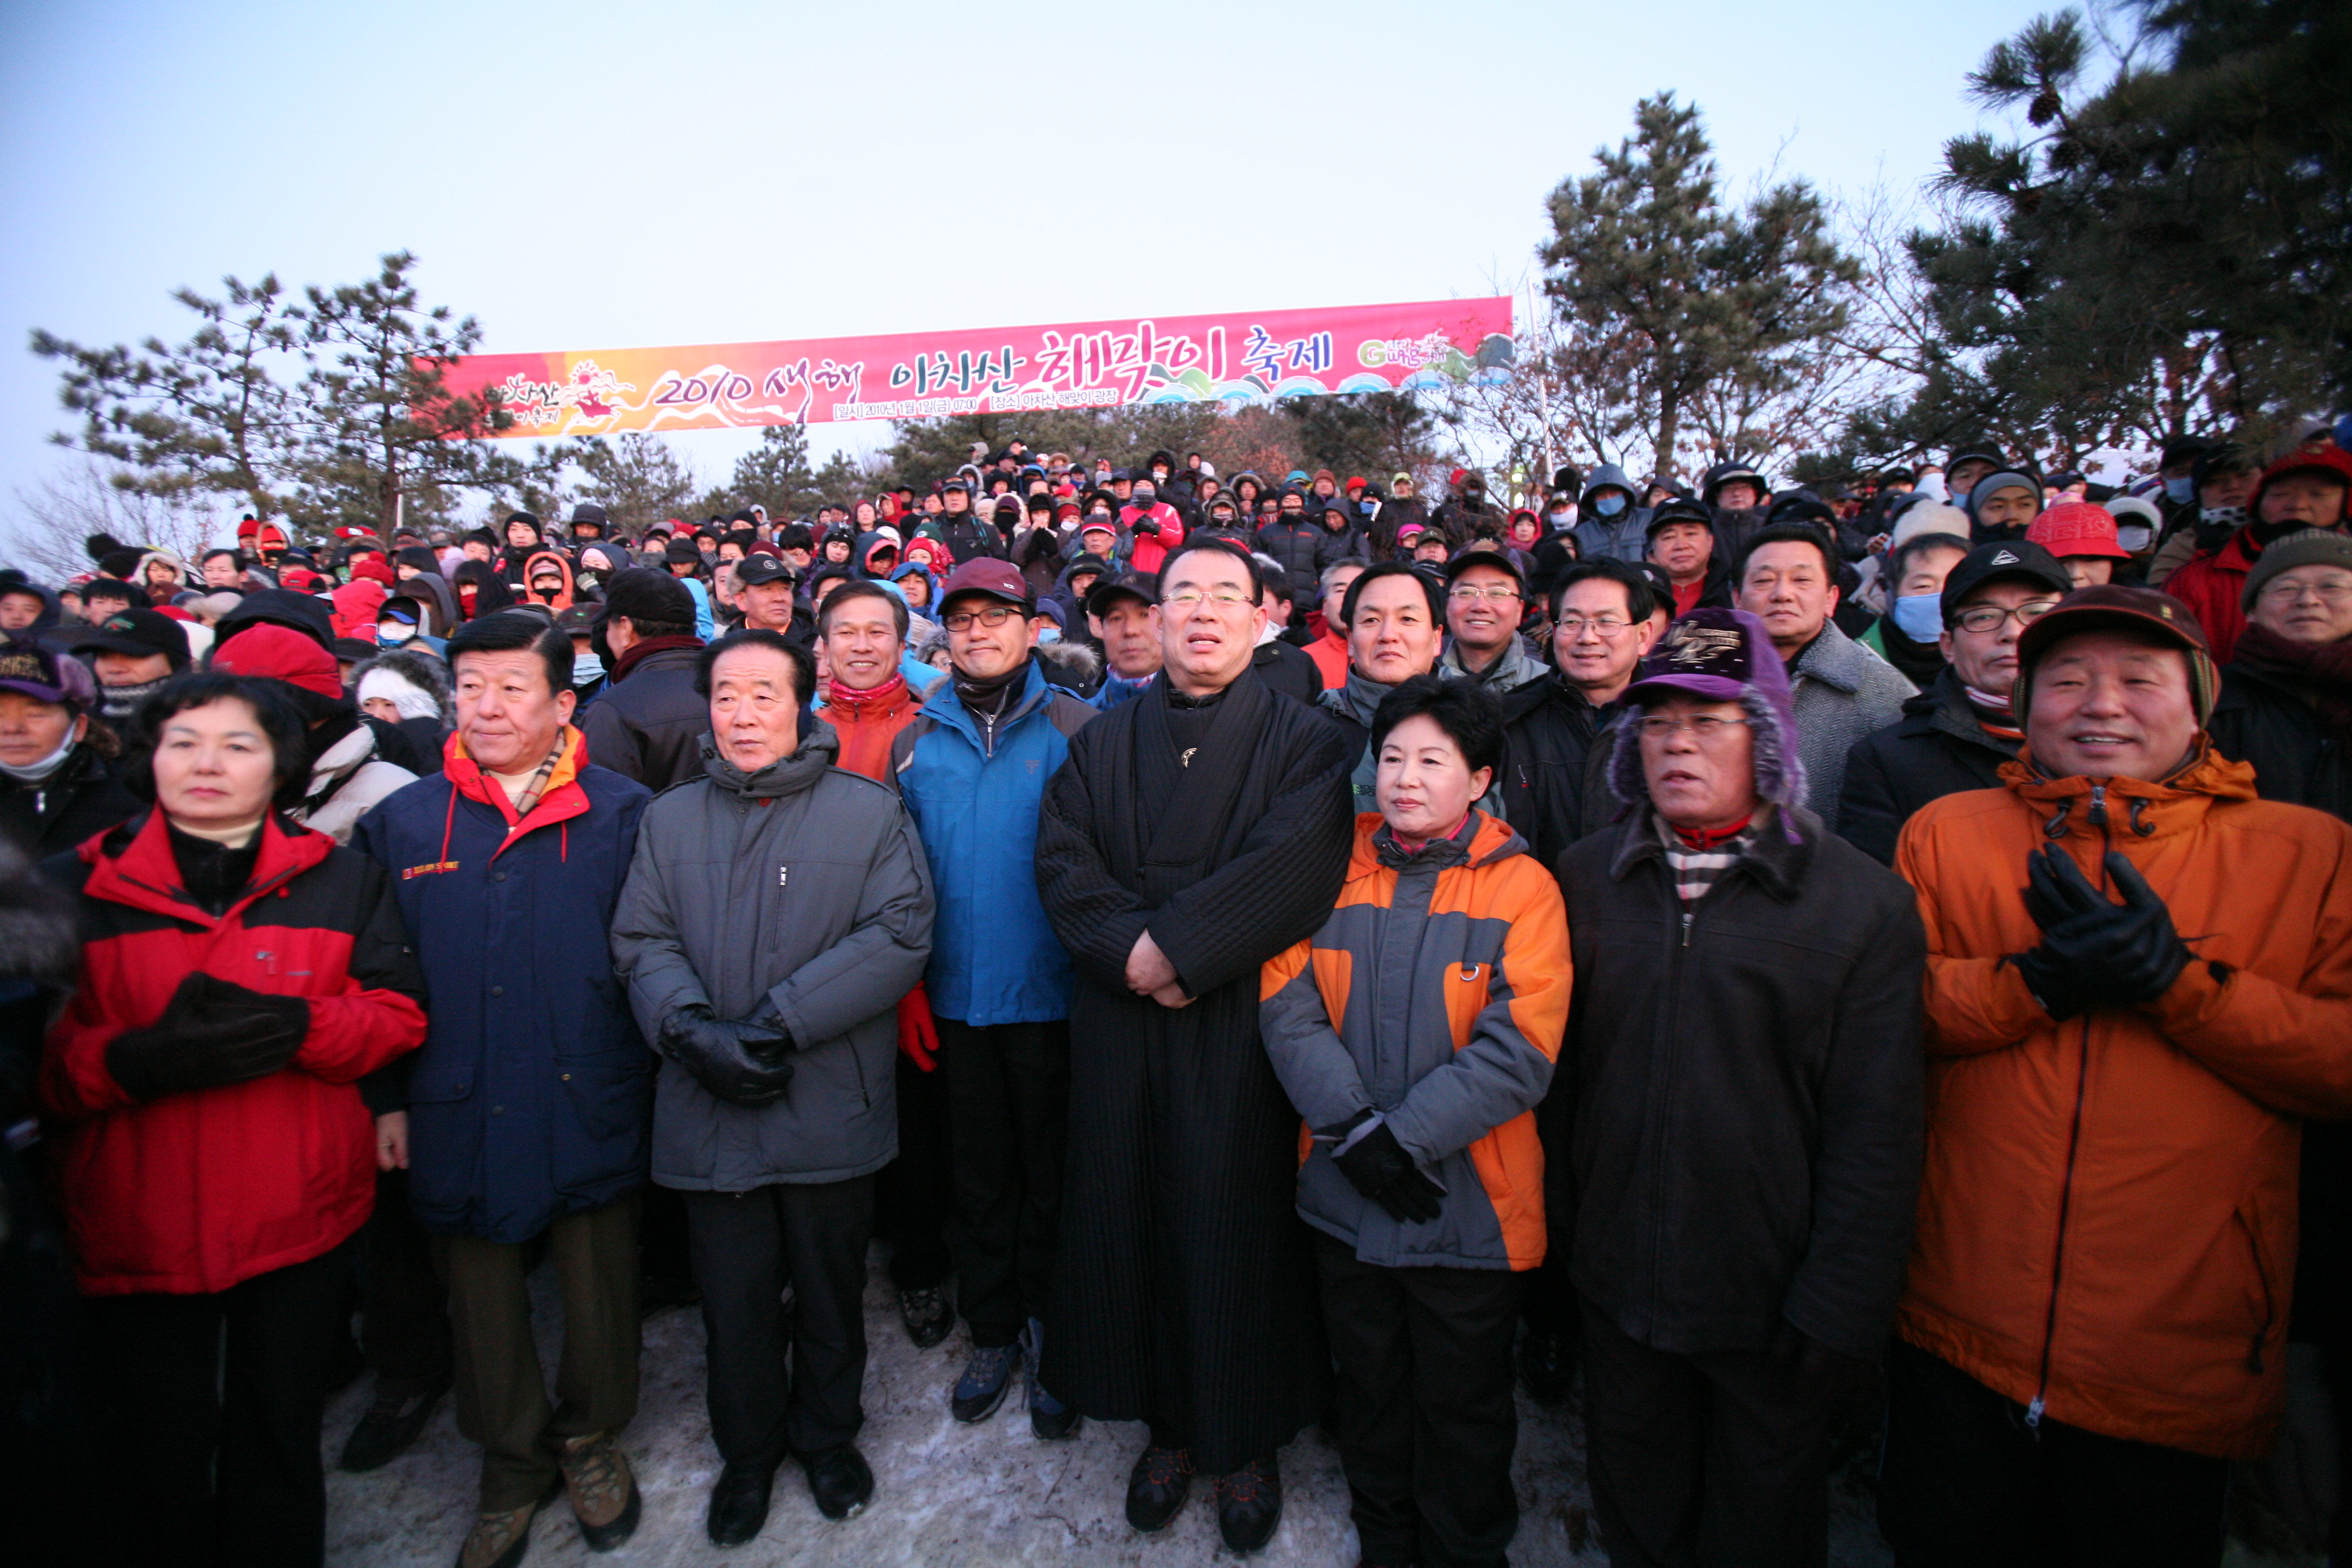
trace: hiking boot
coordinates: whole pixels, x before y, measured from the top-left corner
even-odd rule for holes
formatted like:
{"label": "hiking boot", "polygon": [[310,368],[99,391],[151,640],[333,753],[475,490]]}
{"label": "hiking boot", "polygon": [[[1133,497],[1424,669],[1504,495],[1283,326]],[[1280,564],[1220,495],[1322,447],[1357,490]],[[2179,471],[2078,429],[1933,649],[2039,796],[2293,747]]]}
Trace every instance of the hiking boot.
{"label": "hiking boot", "polygon": [[445,1383],[430,1390],[405,1397],[379,1394],[348,1436],[340,1458],[340,1468],[347,1472],[364,1473],[383,1467],[415,1441],[449,1385]]}
{"label": "hiking boot", "polygon": [[1564,1404],[1569,1394],[1575,1365],[1572,1342],[1565,1333],[1530,1328],[1519,1350],[1519,1375],[1532,1402],[1541,1407],[1555,1408]]}
{"label": "hiking boot", "polygon": [[1165,1528],[1178,1514],[1186,1500],[1194,1466],[1189,1450],[1167,1447],[1148,1444],[1131,1471],[1126,1503],[1126,1516],[1132,1528],[1148,1534]]}
{"label": "hiking boot", "polygon": [[851,1518],[863,1511],[872,1496],[873,1478],[869,1468],[854,1446],[844,1442],[803,1457],[803,1463],[813,1499],[825,1519],[838,1521]]}
{"label": "hiking boot", "polygon": [[643,1500],[627,1460],[610,1434],[601,1432],[566,1440],[557,1450],[558,1462],[583,1541],[593,1552],[609,1552],[627,1541],[639,1521]]}
{"label": "hiking boot", "polygon": [[955,1313],[949,1304],[942,1290],[937,1288],[901,1289],[898,1293],[902,1320],[911,1341],[919,1349],[931,1349],[946,1338],[955,1323]]}
{"label": "hiking boot", "polygon": [[706,1521],[707,1534],[715,1545],[730,1548],[749,1542],[760,1533],[769,1510],[775,1472],[780,1459],[726,1464],[711,1491]]}
{"label": "hiking boot", "polygon": [[457,1559],[457,1568],[518,1568],[528,1550],[530,1523],[539,1510],[553,1500],[562,1489],[561,1484],[551,1485],[537,1502],[512,1510],[478,1513]]}
{"label": "hiking boot", "polygon": [[1023,1356],[1019,1343],[999,1347],[974,1347],[966,1366],[954,1387],[950,1404],[953,1419],[967,1424],[982,1422],[992,1415],[1003,1403]]}
{"label": "hiking boot", "polygon": [[1281,1509],[1281,1489],[1276,1457],[1270,1453],[1229,1474],[1217,1478],[1213,1488],[1218,1506],[1220,1533],[1227,1548],[1237,1553],[1251,1553],[1265,1547],[1278,1524]]}
{"label": "hiking boot", "polygon": [[1039,1319],[1031,1318],[1024,1332],[1023,1349],[1029,1371],[1027,1403],[1034,1435],[1042,1439],[1056,1442],[1073,1437],[1082,1421],[1080,1415],[1050,1394],[1039,1380],[1038,1370],[1042,1363],[1043,1324]]}

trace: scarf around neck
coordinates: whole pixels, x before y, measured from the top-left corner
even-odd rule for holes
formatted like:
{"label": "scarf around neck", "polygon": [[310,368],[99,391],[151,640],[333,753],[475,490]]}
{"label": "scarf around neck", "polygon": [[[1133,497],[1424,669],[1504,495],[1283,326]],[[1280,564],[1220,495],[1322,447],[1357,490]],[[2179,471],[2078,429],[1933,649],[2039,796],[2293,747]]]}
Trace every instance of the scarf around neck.
{"label": "scarf around neck", "polygon": [[2352,640],[2319,645],[2296,643],[2262,626],[2250,625],[2235,645],[2234,660],[2257,673],[2294,685],[2312,699],[2321,723],[2341,743],[2352,743]]}

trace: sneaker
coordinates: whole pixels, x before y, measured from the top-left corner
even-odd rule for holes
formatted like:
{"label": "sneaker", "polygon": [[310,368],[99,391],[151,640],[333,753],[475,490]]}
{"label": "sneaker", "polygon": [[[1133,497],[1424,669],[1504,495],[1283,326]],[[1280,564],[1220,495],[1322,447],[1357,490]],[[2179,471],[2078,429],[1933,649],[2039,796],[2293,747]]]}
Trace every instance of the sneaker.
{"label": "sneaker", "polygon": [[566,1440],[557,1450],[558,1462],[583,1541],[593,1552],[609,1552],[626,1542],[638,1523],[643,1500],[627,1460],[610,1434],[601,1432]]}
{"label": "sneaker", "polygon": [[941,1289],[935,1287],[898,1291],[901,1317],[910,1339],[919,1349],[931,1349],[945,1339],[954,1325],[955,1316]]}
{"label": "sneaker", "polygon": [[864,1458],[853,1446],[845,1442],[803,1457],[803,1463],[814,1500],[825,1519],[837,1521],[852,1518],[863,1511],[873,1495],[873,1476]]}
{"label": "sneaker", "polygon": [[1282,1499],[1276,1457],[1270,1454],[1215,1480],[1214,1490],[1218,1506],[1220,1533],[1227,1548],[1237,1553],[1251,1553],[1266,1546],[1278,1524]]}
{"label": "sneaker", "polygon": [[1131,1471],[1126,1503],[1126,1516],[1131,1527],[1150,1534],[1166,1527],[1181,1510],[1186,1499],[1194,1466],[1189,1450],[1148,1445]]}
{"label": "sneaker", "polygon": [[549,1504],[562,1489],[560,1482],[551,1487],[538,1501],[514,1510],[480,1512],[477,1517],[457,1559],[457,1568],[517,1568],[528,1551],[530,1523],[540,1510]]}
{"label": "sneaker", "polygon": [[950,1406],[954,1420],[968,1424],[984,1421],[996,1412],[1008,1392],[1013,1375],[1023,1356],[1018,1342],[1002,1347],[975,1347],[952,1392]]}
{"label": "sneaker", "polygon": [[1043,1325],[1041,1320],[1031,1318],[1025,1330],[1023,1347],[1029,1372],[1027,1403],[1034,1435],[1042,1439],[1056,1442],[1073,1437],[1081,1423],[1082,1415],[1051,1394],[1039,1381],[1038,1370],[1042,1364]]}
{"label": "sneaker", "polygon": [[348,1436],[340,1458],[340,1468],[347,1472],[366,1473],[388,1464],[415,1440],[450,1384],[444,1383],[436,1388],[405,1397],[380,1394]]}

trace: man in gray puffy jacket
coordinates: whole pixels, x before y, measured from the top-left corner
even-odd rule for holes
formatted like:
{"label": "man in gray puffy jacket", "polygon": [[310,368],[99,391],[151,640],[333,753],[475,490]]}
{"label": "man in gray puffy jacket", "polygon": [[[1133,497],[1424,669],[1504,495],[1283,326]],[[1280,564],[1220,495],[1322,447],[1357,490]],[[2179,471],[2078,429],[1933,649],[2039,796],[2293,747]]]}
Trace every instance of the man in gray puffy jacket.
{"label": "man in gray puffy jacket", "polygon": [[[742,630],[704,650],[696,671],[712,724],[702,743],[704,774],[666,791],[647,806],[612,931],[615,964],[643,1032],[662,1055],[654,1121],[653,1180],[682,1193],[709,1340],[708,1400],[714,1440],[725,1463],[711,1497],[706,1528],[722,1547],[750,1542],[764,1523],[774,1472],[788,1451],[802,1459],[818,1509],[833,1520],[856,1513],[871,1496],[872,1475],[855,1447],[866,1355],[862,1302],[876,1173],[896,1155],[896,1004],[922,975],[930,947],[935,898],[913,826],[890,788],[834,766],[838,743],[831,725],[803,720],[814,673],[809,655],[770,630]],[[797,1302],[788,1388],[780,1300],[789,1279]]]}

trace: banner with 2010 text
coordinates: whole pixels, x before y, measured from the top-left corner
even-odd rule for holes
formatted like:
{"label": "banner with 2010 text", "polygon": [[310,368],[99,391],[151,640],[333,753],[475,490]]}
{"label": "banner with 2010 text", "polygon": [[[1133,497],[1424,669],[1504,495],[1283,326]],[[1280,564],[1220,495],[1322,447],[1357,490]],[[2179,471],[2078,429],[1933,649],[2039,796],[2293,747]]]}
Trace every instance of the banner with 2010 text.
{"label": "banner with 2010 text", "polygon": [[1100,321],[1028,327],[684,347],[464,356],[447,372],[446,388],[455,396],[494,395],[512,423],[499,435],[541,437],[871,419],[898,419],[1172,402],[1263,402],[1285,397],[1433,387],[1497,376],[1512,358],[1512,299],[1503,298]]}

